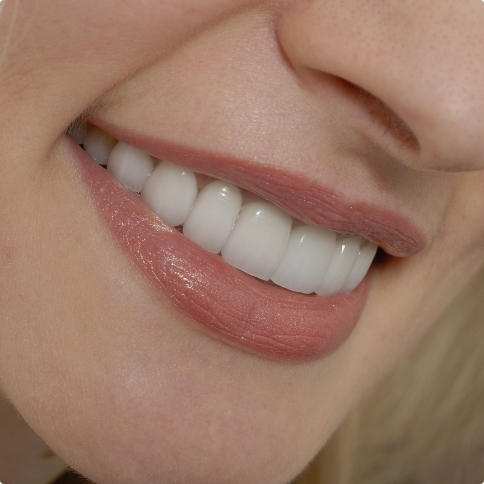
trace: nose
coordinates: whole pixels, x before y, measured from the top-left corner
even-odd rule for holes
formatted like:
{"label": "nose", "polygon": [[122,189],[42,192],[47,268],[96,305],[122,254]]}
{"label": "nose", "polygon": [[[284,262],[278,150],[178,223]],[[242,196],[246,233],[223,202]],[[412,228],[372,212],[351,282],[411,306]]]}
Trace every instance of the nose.
{"label": "nose", "polygon": [[412,156],[405,157],[403,163],[418,169],[449,171],[466,171],[484,169],[484,5],[481,1],[425,0],[301,0],[291,3],[281,15],[277,27],[277,33],[281,47],[296,72],[324,73],[341,78],[365,90],[383,103],[400,118],[412,132],[417,142]]}

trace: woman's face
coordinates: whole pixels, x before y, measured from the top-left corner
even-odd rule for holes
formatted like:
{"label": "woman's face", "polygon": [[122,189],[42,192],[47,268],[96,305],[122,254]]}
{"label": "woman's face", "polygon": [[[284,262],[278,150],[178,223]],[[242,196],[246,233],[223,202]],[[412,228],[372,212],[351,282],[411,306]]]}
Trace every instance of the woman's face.
{"label": "woman's face", "polygon": [[[5,0],[0,25],[1,180],[0,202],[0,388],[47,443],[75,468],[97,482],[284,483],[299,473],[356,403],[424,333],[484,261],[484,67],[483,5],[482,1],[224,0],[38,2]],[[187,243],[183,235],[169,229],[62,135],[72,121],[82,113],[112,136],[168,161],[232,182],[281,207],[297,219],[336,231],[359,234],[379,244],[388,255],[372,266],[365,283],[349,295],[328,297],[299,295],[238,273],[217,257]]]}

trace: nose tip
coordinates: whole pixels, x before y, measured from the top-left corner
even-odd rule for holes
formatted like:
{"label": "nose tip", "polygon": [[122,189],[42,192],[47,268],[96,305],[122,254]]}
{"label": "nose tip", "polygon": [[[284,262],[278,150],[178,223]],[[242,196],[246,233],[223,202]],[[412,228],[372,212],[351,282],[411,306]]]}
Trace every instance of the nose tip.
{"label": "nose tip", "polygon": [[377,98],[400,118],[414,135],[418,147],[411,156],[404,157],[401,162],[417,169],[452,172],[484,169],[484,37],[482,33],[482,23],[477,20],[484,15],[482,8],[475,12],[475,5],[458,2],[415,2],[410,0],[386,3],[362,0],[312,0],[295,4],[281,14],[277,30],[281,47],[297,73],[307,68],[335,76],[361,88]]}

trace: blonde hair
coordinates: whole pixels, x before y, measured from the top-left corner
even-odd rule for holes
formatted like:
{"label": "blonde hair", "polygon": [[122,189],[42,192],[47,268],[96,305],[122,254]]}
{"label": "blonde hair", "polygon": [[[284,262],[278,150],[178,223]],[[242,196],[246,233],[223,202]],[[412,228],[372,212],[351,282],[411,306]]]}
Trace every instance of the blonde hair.
{"label": "blonde hair", "polygon": [[483,269],[465,289],[421,343],[354,411],[313,462],[293,484],[406,484],[429,483],[450,484],[478,484],[484,481],[484,272]]}

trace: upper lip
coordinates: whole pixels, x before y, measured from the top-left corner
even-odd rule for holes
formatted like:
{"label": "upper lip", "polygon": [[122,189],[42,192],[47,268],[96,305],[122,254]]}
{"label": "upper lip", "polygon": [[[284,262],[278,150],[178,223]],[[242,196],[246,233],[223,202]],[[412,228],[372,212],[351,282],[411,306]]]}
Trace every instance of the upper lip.
{"label": "upper lip", "polygon": [[249,160],[241,160],[228,155],[213,153],[168,142],[154,137],[150,137],[99,118],[89,119],[90,123],[104,130],[119,140],[141,149],[157,158],[172,162],[193,171],[228,181],[252,192],[270,201],[301,221],[323,227],[339,233],[360,235],[378,245],[387,253],[394,256],[411,256],[427,246],[426,235],[410,220],[401,214],[367,202],[349,200],[334,189],[295,173],[272,166],[268,167]]}

